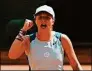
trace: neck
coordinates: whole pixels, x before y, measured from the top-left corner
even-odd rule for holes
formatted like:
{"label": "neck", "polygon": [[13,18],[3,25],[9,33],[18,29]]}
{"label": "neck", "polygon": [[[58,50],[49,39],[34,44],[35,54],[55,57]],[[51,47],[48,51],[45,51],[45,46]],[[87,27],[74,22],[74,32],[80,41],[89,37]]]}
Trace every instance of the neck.
{"label": "neck", "polygon": [[51,40],[52,32],[53,31],[38,31],[37,36],[38,39],[42,41],[47,41]]}

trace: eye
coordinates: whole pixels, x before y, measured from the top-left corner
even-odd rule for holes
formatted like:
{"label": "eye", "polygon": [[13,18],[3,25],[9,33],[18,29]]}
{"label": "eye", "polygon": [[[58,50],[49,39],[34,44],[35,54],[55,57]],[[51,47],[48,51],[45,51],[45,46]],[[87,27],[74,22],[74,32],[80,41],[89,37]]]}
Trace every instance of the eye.
{"label": "eye", "polygon": [[51,19],[48,15],[46,18],[47,19],[49,19],[47,20]]}

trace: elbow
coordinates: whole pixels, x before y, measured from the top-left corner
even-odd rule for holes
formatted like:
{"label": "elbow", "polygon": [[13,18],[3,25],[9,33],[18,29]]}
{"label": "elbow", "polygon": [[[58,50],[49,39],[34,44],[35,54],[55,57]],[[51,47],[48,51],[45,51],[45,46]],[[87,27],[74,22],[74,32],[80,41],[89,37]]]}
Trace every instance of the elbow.
{"label": "elbow", "polygon": [[8,57],[11,59],[16,59],[19,58],[14,55],[14,54],[8,53]]}
{"label": "elbow", "polygon": [[72,64],[73,70],[83,70],[81,66],[78,62],[76,62]]}

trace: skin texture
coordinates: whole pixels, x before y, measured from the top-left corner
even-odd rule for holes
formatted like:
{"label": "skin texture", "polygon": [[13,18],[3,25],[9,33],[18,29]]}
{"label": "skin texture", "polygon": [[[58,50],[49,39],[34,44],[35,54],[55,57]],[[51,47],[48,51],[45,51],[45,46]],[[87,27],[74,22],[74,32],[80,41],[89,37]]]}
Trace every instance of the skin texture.
{"label": "skin texture", "polygon": [[[54,22],[55,22],[51,15],[47,13],[43,12],[41,13],[37,15],[36,14],[35,21],[38,28],[38,30],[37,35],[36,35],[39,40],[43,41],[47,41],[53,38],[51,34],[51,32],[53,29]],[[10,50],[9,51],[9,58],[13,59],[17,59],[18,58],[25,52],[27,56],[29,54],[30,48],[30,40],[29,36],[23,36],[23,41],[18,41],[20,40],[15,39],[11,46]],[[74,51],[73,46],[70,40],[67,35],[63,34],[62,33],[61,41],[63,48],[68,59],[71,66],[72,66],[73,70],[82,70],[82,68],[80,64]],[[26,20],[22,29],[22,30],[26,31],[30,29],[33,25],[33,22],[29,20]],[[48,26],[43,29],[41,26],[41,24],[44,24]],[[45,35],[45,39],[44,37]]]}

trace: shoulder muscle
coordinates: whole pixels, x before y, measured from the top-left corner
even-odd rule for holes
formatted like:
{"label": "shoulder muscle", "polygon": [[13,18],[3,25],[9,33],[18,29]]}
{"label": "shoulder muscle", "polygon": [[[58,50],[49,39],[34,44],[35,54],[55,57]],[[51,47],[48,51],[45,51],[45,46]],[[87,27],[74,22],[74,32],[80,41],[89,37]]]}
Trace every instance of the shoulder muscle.
{"label": "shoulder muscle", "polygon": [[68,51],[67,50],[72,48],[73,47],[71,41],[67,35],[63,34],[62,33],[61,40],[64,50]]}

